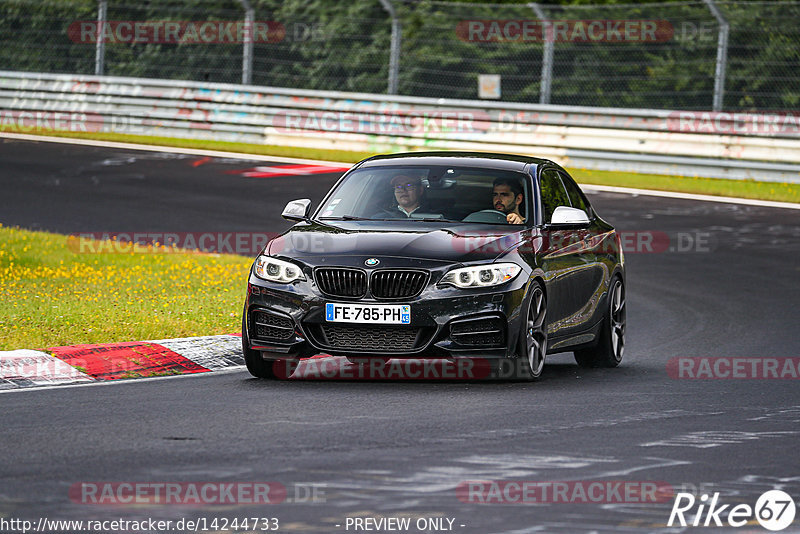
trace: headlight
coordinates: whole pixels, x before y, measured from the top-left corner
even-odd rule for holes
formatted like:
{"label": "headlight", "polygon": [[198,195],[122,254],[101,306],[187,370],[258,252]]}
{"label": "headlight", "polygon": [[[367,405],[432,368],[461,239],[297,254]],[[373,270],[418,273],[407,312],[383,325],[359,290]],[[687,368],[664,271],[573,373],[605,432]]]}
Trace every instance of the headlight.
{"label": "headlight", "polygon": [[281,283],[288,283],[297,280],[306,280],[300,267],[294,264],[268,256],[259,255],[255,263],[254,272],[258,277],[269,281]]}
{"label": "headlight", "polygon": [[512,263],[497,263],[454,269],[445,274],[439,284],[449,284],[461,288],[470,288],[494,286],[504,283],[511,280],[517,276],[522,269],[519,265]]}

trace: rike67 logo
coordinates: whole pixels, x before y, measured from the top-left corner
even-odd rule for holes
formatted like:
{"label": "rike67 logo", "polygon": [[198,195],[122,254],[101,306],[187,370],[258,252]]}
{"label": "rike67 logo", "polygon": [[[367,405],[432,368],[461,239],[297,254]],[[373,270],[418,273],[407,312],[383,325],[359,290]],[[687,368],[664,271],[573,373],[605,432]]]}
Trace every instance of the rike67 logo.
{"label": "rike67 logo", "polygon": [[701,495],[698,500],[692,493],[680,492],[676,494],[672,509],[667,526],[720,527],[724,526],[737,527],[745,526],[753,520],[757,521],[762,527],[771,531],[780,531],[785,529],[793,522],[796,512],[796,506],[791,496],[782,490],[770,490],[760,496],[753,507],[748,504],[723,504],[719,502],[720,493],[715,492],[711,498],[706,494]]}

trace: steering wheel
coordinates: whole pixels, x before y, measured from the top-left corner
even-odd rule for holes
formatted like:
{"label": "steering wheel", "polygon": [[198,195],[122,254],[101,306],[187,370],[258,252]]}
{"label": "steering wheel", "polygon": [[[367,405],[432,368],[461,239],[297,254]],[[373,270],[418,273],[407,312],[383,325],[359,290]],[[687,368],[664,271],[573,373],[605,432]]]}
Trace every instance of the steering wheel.
{"label": "steering wheel", "polygon": [[472,213],[463,219],[463,222],[473,222],[496,223],[503,223],[507,222],[507,214],[498,210],[492,209],[487,209]]}

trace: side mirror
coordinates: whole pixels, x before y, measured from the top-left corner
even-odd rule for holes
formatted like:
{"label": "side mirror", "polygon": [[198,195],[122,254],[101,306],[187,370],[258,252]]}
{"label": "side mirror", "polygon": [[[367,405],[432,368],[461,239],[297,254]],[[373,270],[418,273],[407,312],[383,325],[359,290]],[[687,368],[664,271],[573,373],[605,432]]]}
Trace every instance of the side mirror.
{"label": "side mirror", "polygon": [[551,217],[550,225],[556,226],[589,225],[589,219],[586,213],[580,209],[563,206],[558,206],[554,211]]}
{"label": "side mirror", "polygon": [[282,217],[288,220],[297,221],[308,220],[308,213],[311,203],[311,199],[300,199],[291,201],[287,204],[282,213]]}

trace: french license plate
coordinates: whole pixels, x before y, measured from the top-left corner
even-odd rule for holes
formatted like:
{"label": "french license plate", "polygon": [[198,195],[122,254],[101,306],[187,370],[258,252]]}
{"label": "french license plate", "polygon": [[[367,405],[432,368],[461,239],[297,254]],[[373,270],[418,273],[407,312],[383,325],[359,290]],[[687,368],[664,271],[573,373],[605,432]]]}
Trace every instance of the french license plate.
{"label": "french license plate", "polygon": [[367,324],[411,324],[410,305],[373,305],[330,303],[326,303],[326,321],[331,322],[343,322]]}

